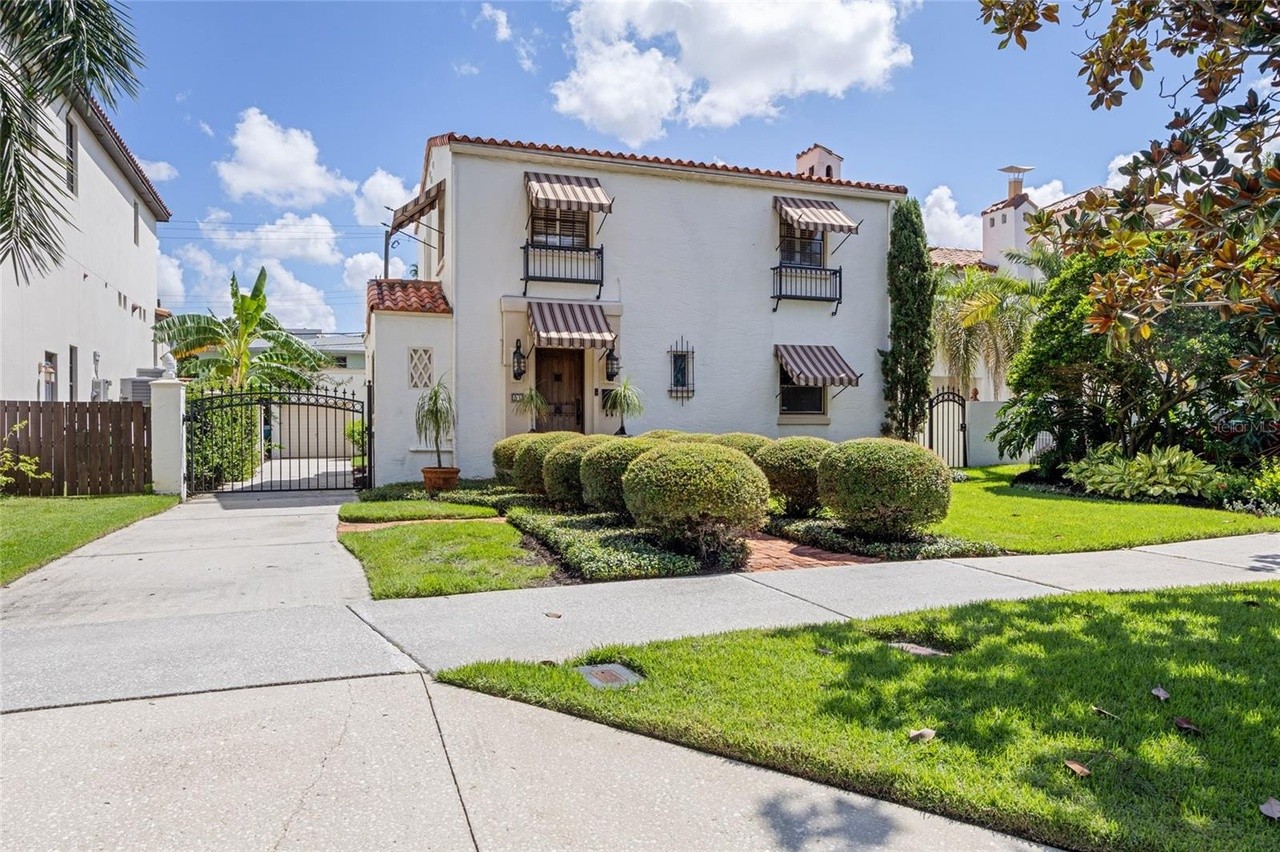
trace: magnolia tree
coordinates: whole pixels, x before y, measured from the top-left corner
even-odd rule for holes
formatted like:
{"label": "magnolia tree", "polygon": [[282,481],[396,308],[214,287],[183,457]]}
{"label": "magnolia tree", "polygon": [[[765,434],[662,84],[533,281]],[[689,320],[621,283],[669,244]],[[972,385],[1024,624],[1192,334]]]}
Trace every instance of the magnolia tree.
{"label": "magnolia tree", "polygon": [[[1280,9],[1274,0],[1127,2],[1082,1],[1072,6],[1090,39],[1079,69],[1095,109],[1119,108],[1129,93],[1142,87],[1157,61],[1190,63],[1188,74],[1178,82],[1161,81],[1161,91],[1173,110],[1163,138],[1155,139],[1120,170],[1129,182],[1113,194],[1089,193],[1079,211],[1056,223],[1045,213],[1034,217],[1029,232],[1059,240],[1067,252],[1144,257],[1144,263],[1122,265],[1093,279],[1088,327],[1119,348],[1150,337],[1163,315],[1180,310],[1217,310],[1224,319],[1248,328],[1239,338],[1257,342],[1232,354],[1233,375],[1263,404],[1275,408],[1280,397],[1280,152]],[[1059,24],[1059,4],[1037,0],[982,0],[982,18],[1003,41],[1026,49],[1029,36],[1046,24]]]}

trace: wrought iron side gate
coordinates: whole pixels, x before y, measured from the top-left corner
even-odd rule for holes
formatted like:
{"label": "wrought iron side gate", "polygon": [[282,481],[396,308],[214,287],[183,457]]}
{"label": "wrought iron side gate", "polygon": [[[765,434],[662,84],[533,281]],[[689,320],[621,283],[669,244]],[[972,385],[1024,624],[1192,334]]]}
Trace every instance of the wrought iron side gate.
{"label": "wrought iron side gate", "polygon": [[232,391],[208,389],[188,394],[186,417],[188,490],[192,492],[231,491],[249,492],[337,490],[370,487],[372,466],[370,418],[366,416],[372,391],[368,386],[361,392],[327,388],[299,389],[260,388]]}
{"label": "wrought iron side gate", "polygon": [[965,396],[954,390],[941,390],[929,400],[928,419],[918,442],[935,452],[953,468],[968,467],[968,439]]}

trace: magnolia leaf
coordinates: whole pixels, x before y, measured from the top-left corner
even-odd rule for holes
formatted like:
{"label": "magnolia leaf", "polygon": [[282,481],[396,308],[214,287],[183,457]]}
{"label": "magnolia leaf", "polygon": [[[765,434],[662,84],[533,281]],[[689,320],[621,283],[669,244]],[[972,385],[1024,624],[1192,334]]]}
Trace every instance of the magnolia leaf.
{"label": "magnolia leaf", "polygon": [[1183,731],[1190,733],[1203,734],[1202,730],[1187,718],[1183,717],[1175,717],[1173,721],[1176,727]]}
{"label": "magnolia leaf", "polygon": [[545,615],[549,618],[558,619],[562,617],[560,613],[554,612],[546,612]]}
{"label": "magnolia leaf", "polygon": [[1158,685],[1151,690],[1151,694],[1158,698],[1161,701],[1166,701],[1170,698],[1170,694],[1163,687]]}
{"label": "magnolia leaf", "polygon": [[1276,820],[1280,821],[1280,801],[1273,797],[1269,797],[1266,802],[1259,806],[1260,811],[1266,816]]}
{"label": "magnolia leaf", "polygon": [[1246,607],[1255,608],[1261,607],[1261,603],[1258,601],[1253,599],[1249,599],[1242,602]]}
{"label": "magnolia leaf", "polygon": [[916,729],[909,732],[909,740],[913,742],[927,742],[933,739],[936,735],[936,731],[929,728]]}
{"label": "magnolia leaf", "polygon": [[818,647],[815,649],[818,654],[825,656],[829,656],[834,653],[831,649],[824,647]]}
{"label": "magnolia leaf", "polygon": [[1091,705],[1091,710],[1098,715],[1114,719],[1119,720],[1119,716],[1105,709],[1095,705]]}
{"label": "magnolia leaf", "polygon": [[1086,765],[1074,760],[1065,760],[1064,763],[1073,773],[1080,777],[1086,777],[1091,775],[1091,771]]}

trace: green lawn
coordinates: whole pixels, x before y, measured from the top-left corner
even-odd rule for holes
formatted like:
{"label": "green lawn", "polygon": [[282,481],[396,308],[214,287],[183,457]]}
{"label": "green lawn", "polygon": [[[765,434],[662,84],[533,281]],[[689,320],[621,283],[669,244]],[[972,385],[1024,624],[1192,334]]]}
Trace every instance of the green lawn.
{"label": "green lawn", "polygon": [[356,502],[345,504],[339,508],[339,520],[352,523],[367,523],[406,520],[437,519],[471,519],[496,517],[498,513],[490,507],[421,500],[397,500],[377,502]]}
{"label": "green lawn", "polygon": [[[1280,797],[1280,665],[1280,582],[1119,594],[1089,593],[1029,601],[995,602],[884,618],[782,630],[739,632],[627,647],[603,648],[560,666],[505,662],[475,664],[437,674],[443,681],[539,705],[1064,847],[1087,849],[1274,849],[1280,847],[1280,827],[1257,809],[1270,796]],[[623,690],[594,690],[572,669],[575,664],[619,661],[643,673],[645,682]],[[888,647],[884,640],[905,640],[953,652],[949,657],[919,657]],[[938,732],[930,742],[910,742],[909,732],[924,727]],[[1179,732],[1174,717],[1190,719],[1203,734]],[[1092,775],[1077,778],[1065,761],[1086,763]],[[1172,696],[1163,703],[1150,693],[1158,684]]]}
{"label": "green lawn", "polygon": [[987,541],[1008,550],[1029,553],[1056,553],[1111,549],[1222,536],[1280,530],[1280,518],[1261,518],[1239,513],[1171,505],[1095,499],[1034,491],[1010,486],[1011,478],[1026,467],[1010,465],[968,470],[969,481],[954,484],[952,501],[947,519],[931,528],[930,532],[975,541]]}
{"label": "green lawn", "polygon": [[376,599],[437,596],[544,585],[555,569],[521,546],[522,533],[507,524],[482,521],[460,521],[390,527],[366,532],[341,533],[340,542],[361,561],[367,576],[372,596]]}
{"label": "green lawn", "polygon": [[114,495],[95,497],[0,497],[0,584],[5,584],[101,536],[176,505],[177,497],[168,495]]}

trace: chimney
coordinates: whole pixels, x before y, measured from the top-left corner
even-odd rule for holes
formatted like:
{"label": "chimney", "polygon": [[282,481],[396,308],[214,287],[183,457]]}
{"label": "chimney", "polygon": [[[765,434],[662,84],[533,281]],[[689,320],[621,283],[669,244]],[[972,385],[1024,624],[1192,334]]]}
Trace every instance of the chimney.
{"label": "chimney", "polygon": [[1024,175],[1034,169],[1034,167],[1009,165],[998,170],[1009,175],[1008,186],[1008,198],[1011,199],[1023,193],[1024,181]]}
{"label": "chimney", "polygon": [[796,156],[796,173],[820,178],[841,179],[841,168],[842,158],[825,146],[816,143]]}

